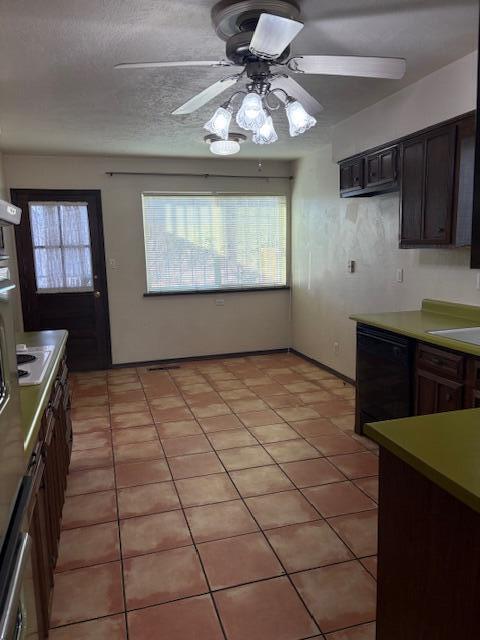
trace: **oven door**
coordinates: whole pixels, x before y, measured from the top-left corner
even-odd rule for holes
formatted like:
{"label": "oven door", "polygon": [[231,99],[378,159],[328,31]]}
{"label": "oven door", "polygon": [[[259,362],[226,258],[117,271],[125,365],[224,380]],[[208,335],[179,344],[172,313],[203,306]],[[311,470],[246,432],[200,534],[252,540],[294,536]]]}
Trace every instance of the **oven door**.
{"label": "oven door", "polygon": [[18,540],[16,557],[5,600],[0,620],[0,640],[23,640],[36,637],[29,634],[28,627],[29,618],[25,598],[26,577],[31,560],[30,552],[31,540],[28,533],[22,533]]}
{"label": "oven door", "polygon": [[[31,542],[30,536],[26,531],[26,514],[31,492],[32,480],[24,476],[17,498],[0,557],[0,640],[23,640],[29,637],[28,633],[27,596],[31,595],[28,578],[31,566],[31,558],[30,554]],[[35,629],[35,622],[30,628]]]}

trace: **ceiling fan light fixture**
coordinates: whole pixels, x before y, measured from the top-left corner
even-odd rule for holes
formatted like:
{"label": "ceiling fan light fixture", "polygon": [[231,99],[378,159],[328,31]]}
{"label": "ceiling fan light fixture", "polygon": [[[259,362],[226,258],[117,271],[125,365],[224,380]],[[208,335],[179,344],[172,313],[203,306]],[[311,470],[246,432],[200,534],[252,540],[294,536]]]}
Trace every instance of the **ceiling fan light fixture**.
{"label": "ceiling fan light fixture", "polygon": [[253,133],[252,140],[255,144],[272,144],[278,140],[278,136],[275,130],[273,123],[272,117],[268,116],[264,125],[259,129]]}
{"label": "ceiling fan light fixture", "polygon": [[240,144],[235,140],[225,140],[221,140],[213,141],[210,145],[210,150],[212,154],[225,156],[228,155],[234,155],[240,151]]}
{"label": "ceiling fan light fixture", "polygon": [[232,108],[220,106],[215,112],[209,121],[204,125],[204,129],[224,140],[228,140],[229,134],[229,129],[232,117]]}
{"label": "ceiling fan light fixture", "polygon": [[301,103],[293,99],[288,99],[285,109],[289,124],[289,132],[291,137],[297,136],[303,133],[312,127],[316,125],[317,120],[306,111]]}
{"label": "ceiling fan light fixture", "polygon": [[205,135],[204,140],[209,146],[211,153],[224,156],[233,155],[239,152],[240,148],[240,144],[246,140],[246,136],[240,133],[233,132],[229,134],[226,140],[220,138],[214,134]]}
{"label": "ceiling fan light fixture", "polygon": [[239,126],[245,130],[256,131],[264,125],[267,119],[267,115],[263,107],[261,96],[255,92],[251,92],[244,97],[242,104],[236,115],[236,121]]}

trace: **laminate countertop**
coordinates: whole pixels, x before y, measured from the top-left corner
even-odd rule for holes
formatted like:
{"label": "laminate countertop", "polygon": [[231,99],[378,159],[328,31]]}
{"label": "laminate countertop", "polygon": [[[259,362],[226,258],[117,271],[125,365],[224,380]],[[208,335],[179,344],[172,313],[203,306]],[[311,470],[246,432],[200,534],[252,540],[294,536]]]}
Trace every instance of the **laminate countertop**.
{"label": "laminate countertop", "polygon": [[42,417],[48,404],[52,387],[56,377],[68,336],[68,332],[64,330],[52,330],[48,331],[18,333],[16,337],[17,344],[25,344],[29,347],[33,347],[53,345],[54,349],[42,382],[37,385],[20,386],[20,399],[24,440],[24,451],[27,465],[36,443]]}
{"label": "laminate countertop", "polygon": [[480,514],[480,409],[465,410],[372,423],[365,425],[364,430],[367,436],[408,464],[431,481]]}
{"label": "laminate countertop", "polygon": [[480,356],[480,346],[429,333],[428,331],[476,327],[480,327],[480,306],[472,306],[434,300],[424,299],[420,310],[369,314],[354,314],[349,317],[360,323],[383,329],[428,343],[471,355]]}

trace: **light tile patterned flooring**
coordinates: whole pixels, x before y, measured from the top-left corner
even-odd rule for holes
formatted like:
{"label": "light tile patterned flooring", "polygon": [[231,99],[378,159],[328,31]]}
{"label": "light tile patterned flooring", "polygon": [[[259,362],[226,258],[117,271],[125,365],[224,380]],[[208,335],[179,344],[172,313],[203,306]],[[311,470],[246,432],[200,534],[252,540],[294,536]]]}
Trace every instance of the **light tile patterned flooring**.
{"label": "light tile patterned flooring", "polygon": [[375,445],[353,433],[354,390],[342,381],[291,353],[259,356],[189,362],[167,372],[132,368],[72,375],[74,444],[64,512],[52,612],[51,640],[150,640],[299,640],[309,638],[332,640],[374,640],[378,459]]}

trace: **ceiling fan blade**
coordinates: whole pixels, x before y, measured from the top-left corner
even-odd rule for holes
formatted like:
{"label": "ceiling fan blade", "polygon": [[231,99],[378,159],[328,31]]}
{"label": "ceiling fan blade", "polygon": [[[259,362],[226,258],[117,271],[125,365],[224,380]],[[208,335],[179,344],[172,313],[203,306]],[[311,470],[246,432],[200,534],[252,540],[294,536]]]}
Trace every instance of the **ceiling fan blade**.
{"label": "ceiling fan blade", "polygon": [[173,110],[173,115],[189,114],[197,110],[214,98],[222,93],[229,88],[236,84],[240,77],[240,73],[238,75],[227,77],[211,85],[196,95],[174,111]]}
{"label": "ceiling fan blade", "polygon": [[227,60],[221,60],[219,61],[187,61],[165,62],[145,62],[123,63],[115,65],[114,69],[124,69],[147,68],[157,68],[180,67],[232,67],[237,67]]}
{"label": "ceiling fan blade", "polygon": [[[271,89],[279,88],[286,92],[285,93],[299,101],[310,115],[315,115],[323,110],[323,106],[297,82],[288,76],[282,76],[271,81]],[[282,92],[274,95],[279,98],[282,102],[286,102],[286,97],[282,95]]]}
{"label": "ceiling fan blade", "polygon": [[263,13],[259,19],[254,34],[250,43],[249,50],[258,57],[273,60],[280,56],[304,26],[303,23],[271,14]]}
{"label": "ceiling fan blade", "polygon": [[406,62],[403,58],[347,56],[313,55],[292,57],[288,62],[287,66],[291,71],[312,74],[351,76],[393,79],[400,79],[404,76],[406,69]]}

